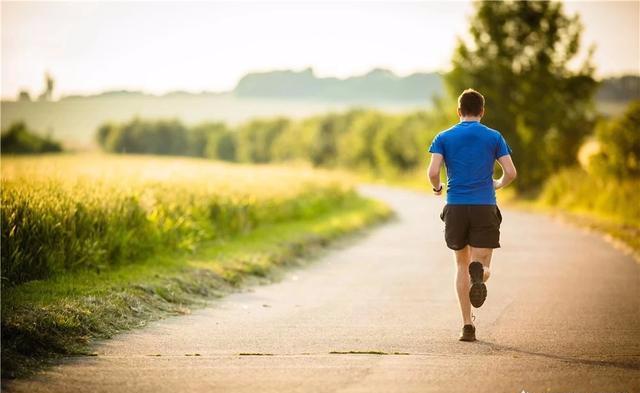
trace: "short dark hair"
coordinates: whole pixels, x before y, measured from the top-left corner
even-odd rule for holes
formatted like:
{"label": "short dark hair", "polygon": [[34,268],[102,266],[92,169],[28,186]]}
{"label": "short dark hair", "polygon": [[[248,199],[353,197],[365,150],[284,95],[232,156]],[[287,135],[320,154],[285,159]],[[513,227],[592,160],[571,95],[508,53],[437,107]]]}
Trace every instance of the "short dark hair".
{"label": "short dark hair", "polygon": [[477,91],[473,89],[469,88],[469,89],[464,90],[458,99],[458,108],[460,109],[461,115],[466,116],[479,116],[482,112],[484,108],[485,100],[483,96]]}

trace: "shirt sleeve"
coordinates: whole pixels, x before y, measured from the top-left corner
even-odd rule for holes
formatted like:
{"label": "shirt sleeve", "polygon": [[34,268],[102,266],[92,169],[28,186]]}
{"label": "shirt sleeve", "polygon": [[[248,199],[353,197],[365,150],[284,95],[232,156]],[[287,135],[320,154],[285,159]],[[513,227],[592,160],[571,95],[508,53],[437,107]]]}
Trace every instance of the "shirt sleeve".
{"label": "shirt sleeve", "polygon": [[508,155],[512,153],[512,149],[510,147],[507,143],[504,137],[500,134],[498,142],[496,149],[496,153],[495,158],[497,159],[503,156]]}
{"label": "shirt sleeve", "polygon": [[431,153],[438,153],[442,155],[444,155],[444,146],[443,146],[441,138],[439,133],[433,140],[430,146],[428,151]]}

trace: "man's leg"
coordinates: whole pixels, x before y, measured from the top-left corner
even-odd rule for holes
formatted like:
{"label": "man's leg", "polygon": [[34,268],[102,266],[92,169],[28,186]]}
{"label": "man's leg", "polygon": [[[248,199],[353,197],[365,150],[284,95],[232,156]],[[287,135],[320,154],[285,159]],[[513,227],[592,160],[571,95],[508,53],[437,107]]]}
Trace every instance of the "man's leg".
{"label": "man's leg", "polygon": [[470,247],[470,261],[476,261],[480,262],[483,266],[484,274],[483,281],[485,282],[489,279],[490,275],[490,269],[489,269],[492,256],[493,249],[489,248],[482,248]]}
{"label": "man's leg", "polygon": [[455,251],[455,256],[457,265],[456,286],[458,298],[459,301],[463,319],[465,325],[472,325],[471,310],[471,305],[469,297],[470,282],[469,271],[469,265],[471,261],[471,257],[470,246],[466,246],[465,248]]}
{"label": "man's leg", "polygon": [[485,283],[488,279],[490,274],[489,267],[492,253],[492,249],[488,248],[480,248],[470,247],[470,254],[471,262],[469,266],[469,272],[471,284],[469,294],[470,302],[472,306],[478,308],[482,306],[486,299],[487,295],[487,288]]}

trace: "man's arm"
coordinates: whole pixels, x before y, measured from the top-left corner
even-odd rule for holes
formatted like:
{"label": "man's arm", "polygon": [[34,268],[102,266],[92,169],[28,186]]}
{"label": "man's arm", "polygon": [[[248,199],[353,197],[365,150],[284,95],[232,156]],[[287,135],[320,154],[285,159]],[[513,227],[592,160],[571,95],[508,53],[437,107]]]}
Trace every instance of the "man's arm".
{"label": "man's arm", "polygon": [[501,178],[493,180],[495,189],[499,189],[505,187],[513,181],[517,176],[517,172],[511,157],[512,156],[508,154],[502,156],[498,158],[498,162],[502,169],[503,174]]}
{"label": "man's arm", "polygon": [[432,153],[431,158],[430,164],[428,170],[428,176],[433,188],[441,191],[435,192],[434,190],[434,195],[440,195],[442,191],[442,185],[440,181],[440,171],[442,167],[444,162],[443,155],[438,153]]}

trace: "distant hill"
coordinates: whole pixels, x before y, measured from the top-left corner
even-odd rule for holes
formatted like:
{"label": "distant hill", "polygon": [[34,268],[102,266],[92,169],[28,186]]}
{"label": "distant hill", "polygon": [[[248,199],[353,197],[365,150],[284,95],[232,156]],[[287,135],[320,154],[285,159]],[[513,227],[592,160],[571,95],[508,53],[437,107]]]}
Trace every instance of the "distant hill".
{"label": "distant hill", "polygon": [[71,95],[61,97],[59,101],[94,99],[118,99],[145,98],[149,99],[172,98],[195,98],[231,96],[238,98],[273,99],[278,100],[301,99],[311,101],[366,105],[372,103],[419,103],[429,102],[434,96],[443,94],[443,81],[440,73],[415,73],[402,78],[389,70],[377,68],[363,75],[341,79],[333,77],[318,78],[310,67],[302,71],[284,70],[250,73],[241,78],[232,91],[219,93],[204,91],[197,93],[182,91],[174,91],[158,96],[138,91],[118,90],[102,92],[94,95]]}
{"label": "distant hill", "polygon": [[[301,71],[283,70],[258,73],[249,73],[240,80],[233,92],[238,97],[293,99],[308,99],[322,101],[342,101],[363,103],[385,101],[428,101],[434,96],[444,94],[443,79],[441,73],[416,73],[402,78],[385,69],[375,69],[364,75],[340,79],[332,77],[318,78],[310,67]],[[619,77],[602,78],[596,97],[596,101],[615,102],[626,102],[640,99],[640,75],[627,75]]]}
{"label": "distant hill", "polygon": [[[226,92],[218,92],[204,91],[200,92],[172,91],[162,95],[154,95],[139,91],[120,90],[106,91],[91,95],[74,95],[62,96],[59,101],[74,101],[90,99],[136,99],[190,98],[213,99],[225,97],[285,100],[294,99],[302,99],[327,103],[331,102],[358,105],[383,102],[401,104],[407,101],[425,103],[435,96],[444,95],[444,87],[442,74],[437,72],[427,73],[415,73],[405,77],[401,77],[386,69],[377,68],[363,75],[341,79],[333,77],[318,78],[310,67],[301,71],[281,70],[249,73],[242,77],[233,90]],[[625,76],[603,78],[595,97],[597,101],[616,102],[626,102],[640,99],[640,75],[623,75]]]}
{"label": "distant hill", "polygon": [[441,95],[443,90],[443,82],[440,73],[417,73],[404,77],[399,77],[389,70],[381,69],[375,69],[363,75],[341,79],[333,77],[320,78],[316,76],[311,68],[300,71],[285,70],[246,74],[239,82],[233,92],[236,96],[241,97],[293,99],[308,99],[322,101],[340,101],[364,103],[369,102],[390,101],[428,101],[435,95]]}
{"label": "distant hill", "polygon": [[640,76],[634,75],[626,75],[624,76],[607,78],[603,80],[597,94],[596,99],[604,101],[623,101],[640,100]]}
{"label": "distant hill", "polygon": [[619,77],[612,77],[603,79],[597,92],[595,97],[598,111],[605,116],[616,116],[624,112],[630,101],[636,100],[640,100],[640,76],[636,75],[627,75]]}

